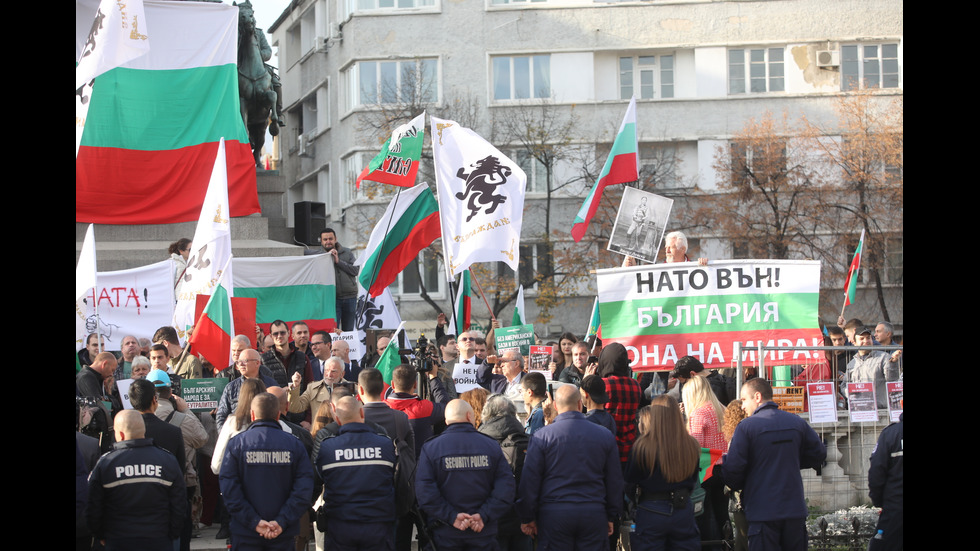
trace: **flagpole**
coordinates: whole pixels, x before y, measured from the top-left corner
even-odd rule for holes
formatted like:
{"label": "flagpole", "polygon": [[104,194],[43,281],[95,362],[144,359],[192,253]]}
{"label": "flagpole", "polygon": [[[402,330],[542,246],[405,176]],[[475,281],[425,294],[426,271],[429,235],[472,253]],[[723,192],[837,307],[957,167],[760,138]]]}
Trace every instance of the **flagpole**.
{"label": "flagpole", "polygon": [[471,268],[470,273],[471,277],[476,285],[477,289],[487,308],[490,314],[492,322],[496,322],[496,319],[492,310],[489,305],[478,279]]}
{"label": "flagpole", "polygon": [[[402,188],[399,186],[391,205],[391,215],[388,219],[388,223],[379,250],[384,251],[385,244],[392,222],[397,204]],[[370,297],[371,289],[376,279],[381,263],[376,262],[369,284],[366,288],[366,295]],[[366,306],[366,300],[355,309],[355,329],[360,330],[363,328],[357,326],[360,319]]]}

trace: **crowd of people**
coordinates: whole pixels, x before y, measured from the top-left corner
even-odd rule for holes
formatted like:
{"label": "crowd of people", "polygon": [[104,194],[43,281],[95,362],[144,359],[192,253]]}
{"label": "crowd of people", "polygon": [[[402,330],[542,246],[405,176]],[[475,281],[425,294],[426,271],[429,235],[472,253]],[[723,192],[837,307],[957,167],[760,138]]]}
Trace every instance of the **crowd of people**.
{"label": "crowd of people", "polygon": [[[548,372],[530,371],[518,349],[495,352],[493,335],[471,330],[451,335],[441,314],[425,362],[402,363],[389,374],[377,370],[378,353],[351,359],[348,344],[326,331],[311,332],[304,322],[273,321],[268,334],[238,335],[232,341],[232,364],[218,370],[179,344],[174,327],[162,327],[149,339],[126,335],[118,352],[105,351],[102,336],[92,333],[79,353],[76,386],[76,549],[186,549],[199,525],[219,523],[235,549],[304,549],[312,537],[320,549],[410,549],[416,533],[420,550],[432,543],[439,549],[613,549],[627,537],[632,549],[720,549],[730,520],[729,501],[735,502],[731,529],[737,549],[806,549],[806,506],[800,469],[819,469],[827,457],[824,443],[801,417],[778,409],[767,374],[746,373],[744,384],[685,355],[670,372],[633,374],[625,347],[565,333],[557,338]],[[902,425],[887,429],[872,460],[870,483],[873,501],[884,508],[879,525],[882,548],[902,548]],[[808,366],[795,379],[882,382],[901,378],[901,352],[829,351],[822,367]],[[193,412],[180,396],[182,380],[221,376],[229,379],[213,412]],[[868,328],[858,320],[844,321],[827,335],[833,346],[893,343],[890,324]],[[670,250],[686,258],[675,237]],[[716,452],[706,464],[702,448]],[[380,336],[379,351],[391,336]]]}

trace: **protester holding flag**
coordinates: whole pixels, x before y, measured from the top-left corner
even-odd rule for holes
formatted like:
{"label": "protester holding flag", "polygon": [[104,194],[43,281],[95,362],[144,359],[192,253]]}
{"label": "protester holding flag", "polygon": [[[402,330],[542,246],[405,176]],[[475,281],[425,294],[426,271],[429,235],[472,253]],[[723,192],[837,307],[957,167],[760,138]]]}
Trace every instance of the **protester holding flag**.
{"label": "protester holding flag", "polygon": [[631,488],[639,488],[634,532],[630,534],[630,548],[639,551],[654,549],[699,551],[701,546],[690,493],[695,487],[699,470],[700,444],[685,430],[678,402],[668,396],[658,396],[651,405],[640,410],[638,417],[639,436],[632,450],[625,477],[628,492],[631,496]]}
{"label": "protester holding flag", "polygon": [[[692,376],[683,387],[682,393],[684,407],[688,417],[688,431],[698,442],[701,447],[710,450],[712,459],[707,467],[708,475],[714,466],[721,463],[722,454],[728,451],[728,443],[720,428],[723,422],[724,406],[719,402],[706,377]],[[720,477],[705,478],[703,485],[706,493],[704,513],[697,519],[702,540],[722,540],[722,525],[727,517],[727,497],[724,492],[724,483]]]}

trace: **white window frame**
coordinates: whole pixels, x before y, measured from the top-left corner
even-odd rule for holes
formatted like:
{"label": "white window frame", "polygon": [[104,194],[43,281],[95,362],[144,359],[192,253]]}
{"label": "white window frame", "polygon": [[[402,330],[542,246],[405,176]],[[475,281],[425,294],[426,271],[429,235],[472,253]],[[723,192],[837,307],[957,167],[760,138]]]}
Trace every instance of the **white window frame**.
{"label": "white window frame", "polygon": [[744,94],[785,92],[786,83],[785,70],[785,47],[749,48],[729,48],[727,57],[728,73],[728,95],[737,95]]}
{"label": "white window frame", "polygon": [[[417,257],[422,269],[422,278],[426,277],[426,271],[431,271],[429,276],[435,283],[435,287],[426,284],[426,289],[429,296],[434,299],[444,299],[446,295],[445,290],[446,286],[445,269],[439,257],[432,248],[426,248],[421,251]],[[421,296],[421,285],[418,291],[408,291],[404,290],[405,282],[405,272],[411,267],[411,263],[406,269],[401,272],[396,279],[389,287],[392,295],[406,299],[413,299]],[[431,266],[434,261],[435,266]]]}
{"label": "white window frame", "polygon": [[[651,99],[674,98],[676,62],[674,54],[639,54],[630,56],[622,55],[617,58],[617,67],[619,75],[619,81],[620,99],[628,100],[634,95],[639,99]],[[624,66],[628,61],[629,67]]]}
{"label": "white window frame", "polygon": [[396,12],[403,10],[421,10],[433,8],[437,8],[437,0],[341,0],[343,14],[342,20],[355,13],[385,12],[390,11]]}
{"label": "white window frame", "polygon": [[841,91],[850,91],[879,88],[884,89],[898,89],[900,84],[899,43],[866,44],[867,43],[841,45]]}
{"label": "white window frame", "polygon": [[[347,109],[395,104],[406,101],[402,96],[404,91],[403,76],[413,69],[417,74],[425,67],[430,67],[433,73],[432,80],[417,79],[413,93],[420,98],[423,93],[427,94],[426,103],[438,103],[440,96],[439,62],[437,57],[420,57],[422,58],[391,60],[360,60],[352,64],[345,72],[347,83]],[[363,74],[369,69],[373,69],[375,102],[365,102],[361,82],[370,75]],[[385,72],[394,63],[394,74],[395,82],[392,88],[387,82]],[[386,93],[395,92],[395,97],[386,102]]]}
{"label": "white window frame", "polygon": [[[491,98],[495,102],[508,102],[546,99],[551,99],[552,89],[550,54],[527,54],[525,55],[499,56],[491,56],[490,69]],[[520,91],[516,88],[515,77],[518,71],[523,72],[525,62],[527,69],[527,80],[528,84],[527,97],[516,97]],[[506,97],[498,97],[498,77],[506,74],[508,88]],[[538,82],[537,73],[543,70],[541,65],[546,63],[547,87]],[[507,61],[504,68],[503,61]]]}

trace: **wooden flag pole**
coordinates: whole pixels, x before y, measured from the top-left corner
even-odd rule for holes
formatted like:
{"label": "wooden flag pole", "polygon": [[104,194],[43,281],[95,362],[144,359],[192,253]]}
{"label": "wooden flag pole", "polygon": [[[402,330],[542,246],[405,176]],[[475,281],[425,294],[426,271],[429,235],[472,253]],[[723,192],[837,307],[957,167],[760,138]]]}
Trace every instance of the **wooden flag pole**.
{"label": "wooden flag pole", "polygon": [[475,274],[475,273],[471,268],[470,273],[471,277],[476,286],[478,291],[486,306],[490,314],[492,322],[496,322],[497,321],[492,310],[489,305],[482,287],[479,283],[478,279]]}

